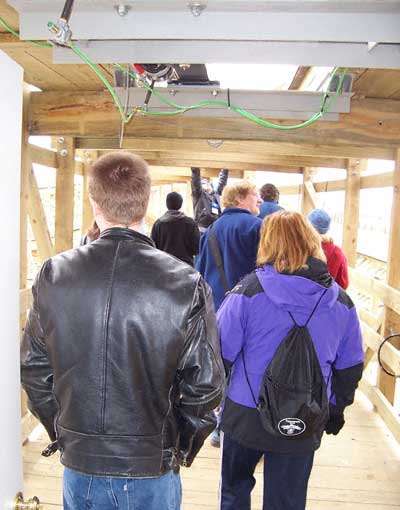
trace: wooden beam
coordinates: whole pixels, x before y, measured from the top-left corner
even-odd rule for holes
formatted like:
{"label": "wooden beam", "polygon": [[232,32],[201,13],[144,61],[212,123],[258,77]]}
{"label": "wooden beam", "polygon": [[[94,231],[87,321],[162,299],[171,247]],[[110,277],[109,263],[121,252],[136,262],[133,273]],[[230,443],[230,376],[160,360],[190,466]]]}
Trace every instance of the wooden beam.
{"label": "wooden beam", "polygon": [[299,66],[291,83],[289,87],[289,90],[299,90],[309,75],[313,67],[309,66]]}
{"label": "wooden beam", "polygon": [[185,211],[187,216],[193,217],[194,212],[193,209],[193,200],[191,187],[191,183],[189,181],[187,184],[186,182],[185,199]]}
{"label": "wooden beam", "polygon": [[400,288],[400,268],[399,264],[400,244],[400,147],[397,151],[396,160],[396,165],[393,177],[393,195],[391,215],[391,220],[389,242],[387,273],[387,284],[395,288]]}
{"label": "wooden beam", "polygon": [[[139,143],[135,142],[129,150],[142,157],[151,165],[174,166],[195,166],[220,169],[225,168],[268,171],[275,166],[279,166],[281,171],[290,173],[299,173],[299,165],[321,167],[344,168],[346,164],[346,159],[335,158],[306,156],[298,156],[271,154],[266,146],[262,144],[251,149],[251,142],[245,140],[245,146],[241,145],[243,141],[237,141],[237,151],[232,144],[229,148],[232,152],[223,151],[210,148],[201,141],[202,149],[196,152],[192,142],[185,146],[180,146],[180,140],[175,140],[175,145],[171,139],[171,147],[175,147],[180,152],[157,149],[149,150],[141,150]],[[93,144],[91,148],[96,148],[97,144]],[[295,171],[293,172],[290,167],[295,167]],[[167,148],[164,143],[163,149]]]}
{"label": "wooden beam", "polygon": [[[393,186],[393,172],[385,172],[387,173],[367,176],[361,176],[360,181],[360,189],[385,187],[389,187]],[[341,179],[342,180],[326,181],[313,183],[314,188],[317,193],[335,191],[342,191],[346,189],[347,180]],[[293,185],[287,186],[280,187],[280,194],[300,194],[302,190],[301,186],[297,185]]]}
{"label": "wooden beam", "polygon": [[365,165],[365,161],[361,164],[359,160],[349,160],[347,170],[347,175],[345,199],[343,226],[343,235],[342,248],[347,258],[348,263],[351,267],[355,267],[357,256],[357,245],[359,220],[360,198],[360,179],[361,167]]}
{"label": "wooden beam", "polygon": [[90,203],[88,191],[88,172],[91,165],[97,160],[98,156],[98,151],[85,151],[84,156],[84,160],[82,164],[83,173],[82,192],[82,213],[81,230],[81,234],[84,235],[93,222],[93,211]]}
{"label": "wooden beam", "polygon": [[377,315],[370,313],[370,311],[366,310],[367,309],[361,307],[357,307],[357,311],[360,318],[363,322],[364,322],[375,331],[379,331],[382,325],[383,317],[383,313],[381,312]]}
{"label": "wooden beam", "polygon": [[[218,118],[190,117],[181,116],[165,119],[136,116],[125,128],[125,137],[155,137],[182,138],[182,133],[187,138],[193,138],[234,140],[241,139],[286,143],[292,143],[294,151],[284,152],[291,155],[302,154],[300,146],[307,145],[314,150],[305,154],[352,158],[394,159],[400,130],[400,101],[381,99],[368,99],[354,98],[351,103],[351,114],[341,114],[339,122],[320,121],[304,129],[283,132],[262,127],[241,117]],[[63,134],[76,137],[112,137],[117,141],[120,124],[120,117],[112,99],[108,92],[67,91],[55,92],[33,92],[29,122],[31,134],[56,136]],[[283,125],[292,123],[278,120]]]}
{"label": "wooden beam", "polygon": [[44,148],[35,145],[30,143],[29,146],[29,150],[30,158],[33,163],[41,165],[52,168],[58,168],[58,157],[57,152]]}
{"label": "wooden beam", "polygon": [[361,390],[370,400],[397,441],[400,443],[400,418],[393,407],[382,392],[377,388],[371,385],[363,379],[360,382],[359,386]]}
{"label": "wooden beam", "polygon": [[315,208],[315,202],[313,201],[314,193],[312,193],[312,199],[308,190],[312,185],[312,180],[316,172],[315,168],[305,167],[303,173],[302,199],[301,209],[303,214],[306,218],[310,212]]}
{"label": "wooden beam", "polygon": [[304,183],[305,191],[307,193],[309,201],[312,206],[312,208],[316,208],[317,206],[317,195],[314,186],[312,182],[308,180],[307,179]]}
{"label": "wooden beam", "polygon": [[30,286],[29,288],[21,289],[20,292],[20,313],[26,315],[26,313],[32,305],[33,299],[32,290]]}
{"label": "wooden beam", "polygon": [[56,204],[55,227],[55,251],[58,253],[72,248],[73,244],[73,221],[74,199],[74,179],[75,157],[75,143],[73,138],[67,137],[59,137],[57,147],[59,165],[57,170],[56,187]]}
{"label": "wooden beam", "polygon": [[386,173],[375,175],[365,176],[361,176],[360,182],[360,186],[362,189],[371,188],[385,187],[389,187],[393,186],[394,172],[386,172]]}
{"label": "wooden beam", "polygon": [[[294,162],[293,160],[284,162],[280,161],[281,164],[276,164],[268,163],[268,158],[258,163],[250,163],[247,161],[242,162],[232,161],[219,161],[219,158],[210,160],[202,159],[204,160],[193,159],[193,154],[188,153],[180,154],[175,154],[171,160],[171,154],[156,152],[153,153],[147,152],[134,151],[146,160],[150,166],[177,167],[189,168],[192,166],[197,166],[203,168],[214,168],[217,174],[221,168],[229,168],[229,170],[242,172],[244,169],[258,171],[268,171],[286,173],[302,173],[302,168],[298,166],[298,161]],[[316,165],[327,166],[325,163],[330,163],[329,167],[336,168],[345,167],[346,159],[329,158],[329,162],[326,158],[317,158],[312,160]],[[101,143],[93,140],[93,144],[87,144],[91,147],[101,147]],[[84,138],[79,140],[83,142]],[[108,152],[108,150],[102,152]]]}
{"label": "wooden beam", "polygon": [[[284,157],[265,157],[262,161],[254,162],[249,162],[245,157],[240,161],[233,161],[226,158],[216,158],[207,160],[205,156],[199,157],[194,157],[190,153],[174,154],[172,159],[170,154],[162,153],[148,153],[136,151],[134,152],[141,156],[151,165],[155,166],[159,165],[175,167],[180,166],[185,167],[189,166],[204,167],[210,168],[214,167],[218,170],[223,167],[241,171],[244,169],[258,171],[268,171],[284,173],[302,173],[302,168],[298,166],[302,159],[294,161],[293,159]],[[335,159],[331,159],[331,168],[342,166],[341,160]],[[327,161],[322,158],[317,158],[316,162],[314,158],[312,162],[317,164],[324,162],[324,166]],[[310,157],[305,162],[311,162]]]}
{"label": "wooden beam", "polygon": [[[386,364],[393,373],[400,376],[400,350],[396,348],[392,345],[386,341],[381,350],[380,356],[382,361]],[[383,340],[383,337],[377,333],[365,323],[361,322],[361,327],[363,339],[366,346],[367,346],[375,352],[377,352]]]}
{"label": "wooden beam", "polygon": [[349,267],[350,284],[363,293],[369,296],[375,296],[382,300],[383,304],[390,308],[398,314],[400,314],[400,291],[376,279],[372,278],[366,273]]}
{"label": "wooden beam", "polygon": [[158,181],[160,180],[165,181],[166,184],[171,184],[179,182],[183,183],[191,181],[189,176],[177,175],[165,174],[167,173],[152,172],[151,175],[152,181]]}
{"label": "wooden beam", "polygon": [[[159,151],[173,154],[178,153],[190,152],[192,154],[211,154],[215,157],[221,156],[227,154],[232,157],[234,155],[239,155],[242,160],[244,155],[277,156],[284,156],[291,157],[296,156],[307,157],[337,158],[342,159],[351,153],[358,152],[358,148],[354,150],[350,145],[347,149],[341,147],[340,149],[333,145],[324,144],[320,143],[316,144],[304,144],[300,145],[290,142],[274,142],[254,140],[225,140],[223,144],[218,148],[214,148],[209,146],[206,139],[193,139],[183,138],[179,139],[151,138],[131,138],[125,137],[123,143],[123,148],[135,151],[148,152]],[[233,161],[238,160],[232,158]]]}
{"label": "wooden beam", "polygon": [[[398,148],[396,158],[396,165],[393,178],[393,196],[392,205],[387,268],[387,283],[391,288],[400,289],[400,266],[399,262],[400,244],[400,148]],[[384,337],[400,332],[400,310],[394,310],[387,307],[385,310],[383,333]],[[394,403],[396,395],[396,380],[388,375],[381,369],[378,376],[378,386],[389,402]],[[392,338],[391,343],[398,349],[400,349],[400,338]]]}
{"label": "wooden beam", "polygon": [[28,209],[31,226],[36,242],[39,256],[41,263],[42,263],[49,258],[54,255],[54,247],[49,232],[45,211],[42,202],[38,185],[32,168],[29,177],[29,199],[28,203],[29,209]]}

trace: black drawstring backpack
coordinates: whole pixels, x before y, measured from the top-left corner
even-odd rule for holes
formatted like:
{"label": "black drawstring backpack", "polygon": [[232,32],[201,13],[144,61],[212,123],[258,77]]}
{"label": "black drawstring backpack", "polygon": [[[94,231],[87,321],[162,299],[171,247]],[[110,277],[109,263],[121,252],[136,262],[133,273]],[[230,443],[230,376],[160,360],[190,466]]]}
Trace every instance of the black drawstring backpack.
{"label": "black drawstring backpack", "polygon": [[327,389],[318,358],[307,326],[326,292],[325,289],[304,326],[297,324],[290,312],[288,312],[294,324],[292,328],[279,346],[264,373],[257,403],[249,381],[243,350],[242,355],[246,380],[264,428],[268,433],[276,437],[292,440],[307,438],[315,434],[322,435],[326,423],[329,417],[329,404],[327,396]]}

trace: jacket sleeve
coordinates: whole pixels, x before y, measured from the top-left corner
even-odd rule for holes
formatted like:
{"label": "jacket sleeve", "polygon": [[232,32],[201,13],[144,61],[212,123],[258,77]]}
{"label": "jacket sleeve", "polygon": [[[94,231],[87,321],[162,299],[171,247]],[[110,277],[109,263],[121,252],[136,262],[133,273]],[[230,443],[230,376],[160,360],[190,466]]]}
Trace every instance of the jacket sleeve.
{"label": "jacket sleeve", "polygon": [[37,417],[46,429],[51,440],[54,441],[56,437],[54,425],[54,421],[58,408],[53,393],[53,371],[49,359],[45,343],[45,339],[40,320],[40,315],[38,301],[38,291],[41,271],[37,277],[32,288],[33,298],[33,304],[28,316],[21,346],[21,377],[22,385],[28,397],[28,407],[33,415]]}
{"label": "jacket sleeve", "polygon": [[220,352],[218,332],[210,290],[203,280],[199,278],[190,315],[187,323],[185,335],[185,346],[179,364],[179,370],[180,398],[178,408],[180,419],[180,441],[181,461],[183,465],[190,466],[207,437],[215,427],[216,421],[213,411],[220,403],[224,389],[224,370]]}
{"label": "jacket sleeve", "polygon": [[339,284],[343,289],[347,289],[349,283],[348,268],[348,264],[346,256],[345,256],[343,252],[341,255],[341,259],[338,273],[337,277],[337,281]]}
{"label": "jacket sleeve", "polygon": [[200,168],[196,167],[191,167],[191,174],[192,172],[191,181],[192,196],[194,200],[195,201],[196,201],[201,197],[202,193],[201,179],[200,172]]}
{"label": "jacket sleeve", "polygon": [[217,187],[216,192],[219,195],[221,195],[225,186],[226,186],[228,180],[229,170],[227,169],[221,169],[220,173],[219,174],[219,178]]}
{"label": "jacket sleeve", "polygon": [[331,396],[330,403],[335,406],[337,412],[343,412],[345,407],[352,404],[354,399],[355,391],[362,376],[364,356],[362,337],[359,321],[354,304],[349,310],[349,316],[346,327],[345,333],[339,345],[338,351],[332,369]]}

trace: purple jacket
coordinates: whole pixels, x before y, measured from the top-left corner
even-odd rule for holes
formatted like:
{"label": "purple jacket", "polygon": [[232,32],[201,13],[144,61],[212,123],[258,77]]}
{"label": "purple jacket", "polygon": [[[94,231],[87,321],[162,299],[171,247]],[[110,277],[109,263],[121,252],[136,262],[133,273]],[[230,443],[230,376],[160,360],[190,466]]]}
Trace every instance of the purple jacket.
{"label": "purple jacket", "polygon": [[[327,290],[308,326],[328,389],[328,395],[331,404],[341,411],[353,402],[355,389],[361,376],[364,357],[362,339],[358,317],[353,303],[344,290],[333,281],[328,272],[326,264],[319,260],[310,257],[307,269],[301,270],[294,274],[277,273],[272,265],[266,265],[247,276],[226,297],[217,314],[223,357],[226,365],[231,366],[231,378],[227,393],[227,403],[225,407],[222,428],[234,436],[237,421],[246,421],[246,416],[252,414],[253,418],[248,423],[254,422],[255,406],[244,373],[241,350],[244,354],[249,380],[254,394],[257,398],[264,372],[279,345],[293,326],[289,310],[299,326],[305,324],[321,294]],[[319,446],[320,437],[315,443],[315,447]],[[242,430],[244,436],[250,434]],[[228,425],[224,429],[224,420]]]}

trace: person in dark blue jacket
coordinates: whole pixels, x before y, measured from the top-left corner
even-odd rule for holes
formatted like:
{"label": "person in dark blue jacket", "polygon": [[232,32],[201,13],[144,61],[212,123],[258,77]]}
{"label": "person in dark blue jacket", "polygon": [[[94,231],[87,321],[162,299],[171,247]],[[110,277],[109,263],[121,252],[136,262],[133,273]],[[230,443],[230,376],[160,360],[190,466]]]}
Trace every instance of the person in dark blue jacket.
{"label": "person in dark blue jacket", "polygon": [[[330,276],[317,232],[296,212],[283,211],[270,215],[263,223],[257,259],[258,269],[243,279],[227,296],[217,314],[224,362],[231,375],[220,428],[224,431],[222,465],[221,510],[250,510],[250,495],[255,483],[253,473],[260,459],[264,456],[264,508],[276,510],[305,510],[307,486],[313,463],[314,451],[320,446],[322,430],[318,430],[309,437],[296,440],[272,436],[264,429],[252,395],[259,395],[262,378],[278,347],[293,326],[292,315],[297,324],[304,325],[311,314],[308,328],[326,385],[330,416],[325,428],[326,433],[336,435],[344,425],[344,409],[353,402],[355,390],[362,374],[364,355],[360,326],[355,307],[348,295]],[[320,299],[318,307],[313,316],[312,311]],[[247,377],[244,368],[243,359],[245,359]]]}
{"label": "person in dark blue jacket", "polygon": [[227,290],[232,288],[241,278],[256,268],[256,257],[259,240],[259,232],[261,225],[261,221],[258,217],[261,200],[255,185],[247,181],[241,181],[235,184],[226,186],[223,191],[221,202],[224,210],[221,216],[213,225],[207,229],[201,238],[199,254],[196,264],[196,268],[203,276],[212,289],[215,308],[217,310],[222,302],[226,291],[210,245],[210,229],[213,228],[221,256],[228,286]]}
{"label": "person in dark blue jacket", "polygon": [[279,192],[277,188],[272,183],[267,183],[262,186],[260,190],[260,194],[263,201],[260,207],[260,211],[259,218],[263,219],[270,214],[284,209],[278,204],[279,200]]}

